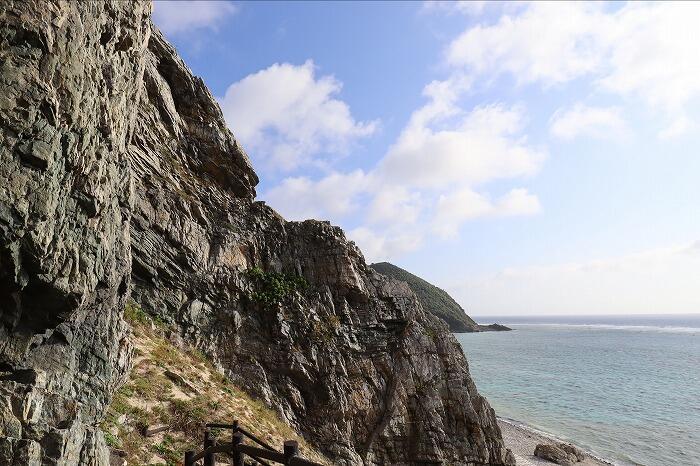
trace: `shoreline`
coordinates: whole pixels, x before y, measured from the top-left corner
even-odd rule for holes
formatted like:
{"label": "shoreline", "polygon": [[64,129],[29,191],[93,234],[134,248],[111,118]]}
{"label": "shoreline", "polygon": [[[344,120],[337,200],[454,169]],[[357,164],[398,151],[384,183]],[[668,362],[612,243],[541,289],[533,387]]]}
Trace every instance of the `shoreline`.
{"label": "shoreline", "polygon": [[[553,435],[528,426],[518,421],[497,416],[498,425],[501,430],[505,445],[512,451],[516,458],[516,466],[550,466],[556,464],[533,455],[536,444],[545,443],[562,442],[562,440]],[[577,466],[614,466],[614,462],[598,457],[589,451],[571,442],[566,442],[572,444],[586,453],[586,460],[576,463]]]}

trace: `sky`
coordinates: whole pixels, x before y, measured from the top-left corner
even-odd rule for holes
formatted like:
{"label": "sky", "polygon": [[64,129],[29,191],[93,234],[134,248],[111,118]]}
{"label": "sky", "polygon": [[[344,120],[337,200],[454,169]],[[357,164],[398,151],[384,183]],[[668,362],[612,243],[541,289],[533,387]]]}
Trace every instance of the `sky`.
{"label": "sky", "polygon": [[312,2],[154,2],[154,20],[197,76],[201,76],[220,104],[230,129],[247,151],[260,178],[258,196],[290,220],[325,219],[342,226],[370,262],[390,261],[447,290],[472,315],[700,313],[700,27],[700,3]]}

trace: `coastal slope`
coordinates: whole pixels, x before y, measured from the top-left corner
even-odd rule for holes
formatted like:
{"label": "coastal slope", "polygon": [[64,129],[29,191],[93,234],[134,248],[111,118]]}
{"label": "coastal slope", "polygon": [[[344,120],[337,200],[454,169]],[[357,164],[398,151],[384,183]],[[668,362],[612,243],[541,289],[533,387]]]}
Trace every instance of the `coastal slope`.
{"label": "coastal slope", "polygon": [[133,340],[123,316],[129,299],[188,344],[201,350],[229,380],[277,412],[281,419],[337,465],[394,464],[514,465],[514,456],[505,446],[492,408],[475,387],[462,349],[443,322],[427,312],[408,285],[375,272],[340,228],[321,221],[288,222],[262,202],[255,201],[257,177],[246,154],[227,127],[217,103],[200,78],[195,77],[150,21],[150,2],[3,2],[0,11],[3,64],[0,73],[0,171],[3,181],[0,206],[0,464],[107,465],[110,454],[99,426],[115,393],[124,382],[133,364]]}
{"label": "coastal slope", "polygon": [[465,311],[446,291],[411,273],[397,266],[387,262],[381,262],[369,265],[376,271],[384,275],[407,283],[419,300],[423,308],[446,322],[452,332],[459,333],[490,331],[503,331],[510,330],[509,328],[498,324],[484,325],[477,324]]}

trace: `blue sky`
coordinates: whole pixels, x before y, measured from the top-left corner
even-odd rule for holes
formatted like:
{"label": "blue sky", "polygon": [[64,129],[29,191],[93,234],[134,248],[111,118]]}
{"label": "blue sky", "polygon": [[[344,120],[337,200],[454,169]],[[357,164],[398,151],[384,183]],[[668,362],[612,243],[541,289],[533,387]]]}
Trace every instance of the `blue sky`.
{"label": "blue sky", "polygon": [[232,131],[247,150],[260,177],[259,197],[290,219],[317,218],[339,223],[363,250],[368,261],[389,260],[447,289],[472,315],[647,313],[700,312],[700,40],[695,21],[700,12],[698,4],[614,3],[529,3],[155,2],[154,19],[194,72],[203,78],[220,103]]}

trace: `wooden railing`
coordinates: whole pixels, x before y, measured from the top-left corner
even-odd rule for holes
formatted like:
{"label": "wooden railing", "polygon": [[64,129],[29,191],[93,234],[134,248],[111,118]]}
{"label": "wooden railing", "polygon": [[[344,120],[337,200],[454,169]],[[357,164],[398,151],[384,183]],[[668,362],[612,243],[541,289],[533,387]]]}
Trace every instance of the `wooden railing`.
{"label": "wooden railing", "polygon": [[[228,454],[231,458],[231,466],[244,466],[244,459],[245,455],[263,466],[271,466],[270,462],[292,466],[323,466],[318,463],[307,460],[298,456],[298,442],[290,440],[284,442],[283,452],[278,451],[268,444],[251,433],[240,427],[237,420],[231,424],[207,423],[205,432],[203,450],[198,453],[191,451],[185,452],[184,466],[194,466],[199,460],[203,460],[203,466],[214,466],[216,453]],[[218,444],[210,429],[213,428],[231,429],[231,442]],[[245,444],[246,439],[253,441],[257,446]]]}

